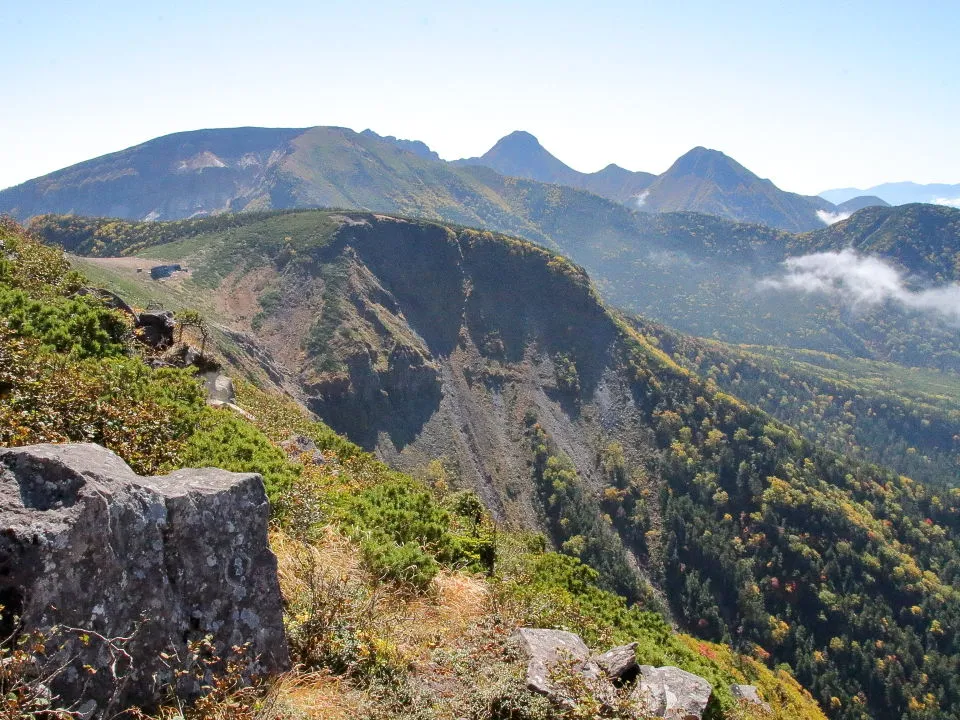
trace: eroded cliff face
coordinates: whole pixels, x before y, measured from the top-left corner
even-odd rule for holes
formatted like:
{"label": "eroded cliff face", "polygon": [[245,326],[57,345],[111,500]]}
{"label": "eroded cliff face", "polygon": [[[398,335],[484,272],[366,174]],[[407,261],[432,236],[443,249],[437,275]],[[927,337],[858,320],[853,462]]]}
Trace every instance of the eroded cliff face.
{"label": "eroded cliff face", "polygon": [[[606,482],[600,460],[606,446],[618,441],[625,450],[628,468],[643,469],[654,454],[654,437],[637,406],[620,330],[594,293],[583,270],[532,245],[487,233],[365,214],[347,218],[331,243],[301,261],[279,269],[269,291],[283,299],[261,318],[256,340],[274,357],[286,358],[285,369],[302,401],[327,423],[395,466],[417,473],[439,457],[455,485],[475,489],[498,517],[516,526],[542,530],[545,521],[534,481],[533,426],[546,435],[557,453],[568,456],[586,483],[599,495]],[[657,478],[644,476],[654,498]]]}

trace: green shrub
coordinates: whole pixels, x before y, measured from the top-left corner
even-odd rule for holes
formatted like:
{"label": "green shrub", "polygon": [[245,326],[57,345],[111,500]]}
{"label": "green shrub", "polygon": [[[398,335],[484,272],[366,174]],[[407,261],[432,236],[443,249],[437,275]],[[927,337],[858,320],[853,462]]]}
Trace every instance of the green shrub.
{"label": "green shrub", "polygon": [[462,496],[454,503],[466,507],[471,516],[467,518],[453,515],[439,504],[428,491],[411,479],[396,475],[355,495],[345,497],[342,504],[341,517],[354,536],[360,539],[367,563],[376,572],[388,578],[408,582],[421,589],[426,587],[436,574],[440,565],[466,567],[473,570],[490,569],[493,561],[493,537],[482,524],[483,516],[477,517],[475,505]]}
{"label": "green shrub", "polygon": [[256,472],[262,475],[268,496],[272,502],[298,478],[302,467],[291,462],[283,452],[271,443],[266,436],[250,423],[239,417],[231,410],[206,408],[201,415],[195,432],[185,444],[179,459],[180,467],[217,467],[236,472]]}

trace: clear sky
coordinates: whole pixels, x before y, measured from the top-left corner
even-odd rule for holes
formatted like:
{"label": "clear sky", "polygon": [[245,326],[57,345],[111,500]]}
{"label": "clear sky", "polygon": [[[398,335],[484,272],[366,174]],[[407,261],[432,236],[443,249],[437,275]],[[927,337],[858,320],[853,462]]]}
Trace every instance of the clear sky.
{"label": "clear sky", "polygon": [[677,156],[698,144],[721,150],[783,188],[808,193],[849,185],[862,187],[886,181],[960,182],[960,2],[886,2],[624,0],[615,2],[410,0],[403,2],[187,1],[0,0],[0,68],[4,101],[0,113],[0,188],[170,132],[209,127],[339,125],[423,140],[447,159],[480,154],[513,129],[530,130],[555,155],[579,170],[594,171],[613,161],[629,169],[663,172]]}

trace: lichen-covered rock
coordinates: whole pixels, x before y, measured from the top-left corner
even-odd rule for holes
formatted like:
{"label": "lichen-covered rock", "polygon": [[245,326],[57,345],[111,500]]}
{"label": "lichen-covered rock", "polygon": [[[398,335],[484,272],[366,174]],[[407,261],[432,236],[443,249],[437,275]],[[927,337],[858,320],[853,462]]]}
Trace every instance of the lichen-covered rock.
{"label": "lichen-covered rock", "polygon": [[640,717],[654,717],[669,720],[701,720],[709,702],[712,691],[709,682],[698,676],[675,667],[669,666],[658,668],[641,664],[638,682],[632,693],[632,698],[637,704],[640,711]]}
{"label": "lichen-covered rock", "polygon": [[519,630],[517,635],[521,647],[527,656],[526,684],[529,689],[544,695],[555,701],[563,702],[569,699],[563,697],[552,676],[556,672],[561,671],[568,663],[570,671],[580,674],[589,683],[598,683],[604,679],[601,669],[591,658],[590,650],[580,637],[572,633],[558,630],[524,628]]}
{"label": "lichen-covered rock", "polygon": [[21,615],[23,630],[54,631],[53,656],[46,661],[66,665],[49,683],[52,692],[76,708],[96,700],[96,716],[109,716],[130,704],[154,704],[187,654],[187,643],[211,635],[218,653],[225,658],[232,646],[249,644],[250,674],[268,673],[288,668],[289,660],[282,624],[282,607],[274,557],[267,544],[268,505],[261,477],[213,469],[183,470],[161,477],[139,477],[114,453],[91,443],[0,449],[0,603],[6,606],[4,632],[12,615]]}
{"label": "lichen-covered rock", "polygon": [[767,713],[771,712],[771,707],[760,697],[757,686],[740,684],[734,684],[730,686],[731,693],[735,699],[744,704],[758,707]]}
{"label": "lichen-covered rock", "polygon": [[637,642],[626,645],[615,647],[603,654],[595,657],[594,660],[610,679],[619,682],[628,682],[634,678],[639,668],[636,658]]}

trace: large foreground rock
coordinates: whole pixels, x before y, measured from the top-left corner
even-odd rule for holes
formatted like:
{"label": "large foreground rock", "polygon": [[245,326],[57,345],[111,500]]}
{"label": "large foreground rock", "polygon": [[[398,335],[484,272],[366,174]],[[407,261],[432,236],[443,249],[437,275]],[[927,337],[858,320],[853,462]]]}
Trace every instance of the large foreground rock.
{"label": "large foreground rock", "polygon": [[633,699],[638,703],[645,717],[665,718],[667,720],[700,720],[708,705],[712,691],[710,683],[698,676],[675,667],[669,666],[657,668],[649,665],[641,665],[639,678],[633,693]]}
{"label": "large foreground rock", "polygon": [[[139,477],[111,451],[89,444],[0,449],[0,601],[5,607],[5,632],[12,614],[21,615],[24,629],[48,631],[57,625],[56,642],[48,644],[47,665],[67,664],[49,683],[52,692],[74,708],[95,699],[99,716],[106,717],[131,704],[156,703],[187,656],[187,644],[211,634],[219,655],[228,656],[230,646],[249,644],[250,674],[268,673],[288,668],[289,660],[282,624],[282,608],[274,557],[267,544],[268,503],[260,476],[211,469],[178,471],[163,477]],[[195,690],[186,678],[180,680],[181,690]]]}

